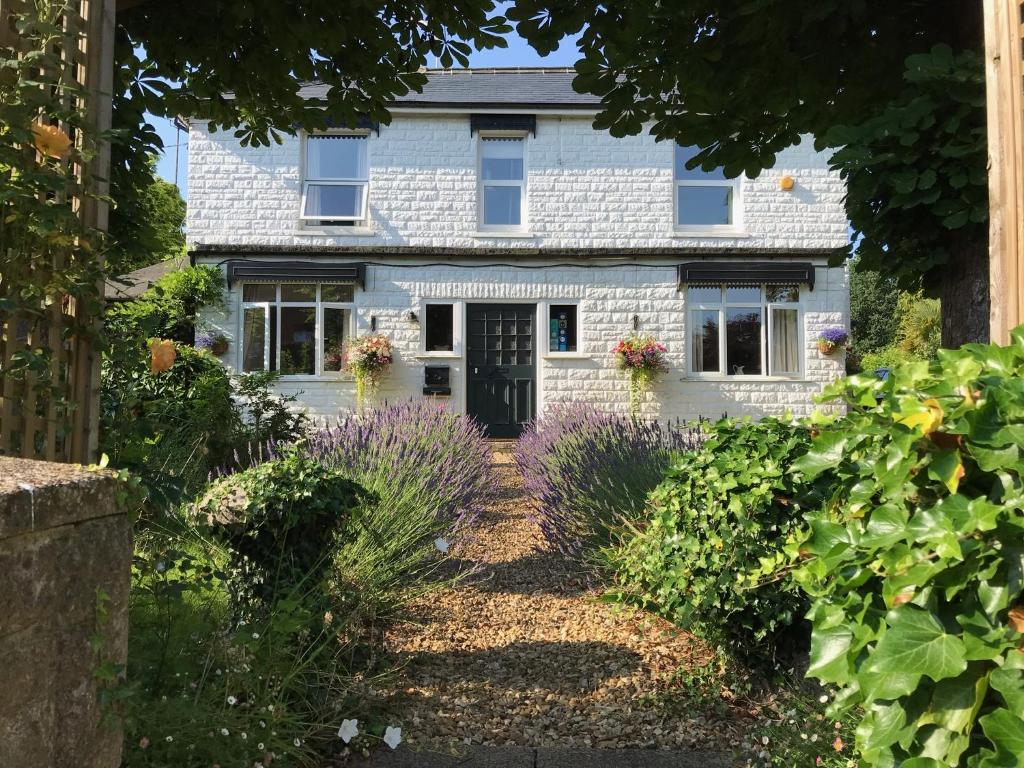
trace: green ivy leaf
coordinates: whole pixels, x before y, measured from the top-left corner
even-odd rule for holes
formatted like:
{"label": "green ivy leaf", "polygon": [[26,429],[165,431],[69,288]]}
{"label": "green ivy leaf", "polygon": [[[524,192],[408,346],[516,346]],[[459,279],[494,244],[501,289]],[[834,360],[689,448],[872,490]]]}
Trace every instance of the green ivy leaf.
{"label": "green ivy leaf", "polygon": [[[997,749],[999,754],[984,759],[978,765],[983,768],[1017,768],[1024,767],[1024,720],[1008,710],[996,710],[980,718],[983,731]],[[1009,757],[1012,761],[1006,762]]]}
{"label": "green ivy leaf", "polygon": [[792,471],[804,474],[808,480],[813,480],[827,470],[834,468],[842,458],[848,436],[841,431],[832,431],[821,434],[814,442],[812,450],[795,461],[792,466]]}
{"label": "green ivy leaf", "polygon": [[[962,639],[947,633],[935,617],[929,612],[910,603],[893,609],[887,616],[888,629],[871,654],[864,666],[864,671],[870,674],[889,675],[908,677],[925,676],[937,681],[956,676],[966,669],[965,651]],[[898,688],[906,688],[896,695],[907,695],[915,689],[916,683],[907,687],[909,682],[905,680]]]}

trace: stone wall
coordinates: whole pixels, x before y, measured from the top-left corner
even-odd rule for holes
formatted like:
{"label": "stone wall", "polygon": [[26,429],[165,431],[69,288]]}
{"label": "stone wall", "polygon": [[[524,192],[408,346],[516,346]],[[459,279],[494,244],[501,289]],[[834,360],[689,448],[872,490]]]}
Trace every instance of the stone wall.
{"label": "stone wall", "polygon": [[[120,765],[121,734],[101,722],[94,672],[103,659],[123,665],[127,648],[127,606],[132,550],[130,521],[115,506],[115,480],[108,475],[87,471],[83,467],[0,457],[0,712],[0,765],[17,768],[115,768]],[[102,638],[102,647],[95,653],[89,640]],[[97,608],[103,602],[107,619],[98,619]]]}

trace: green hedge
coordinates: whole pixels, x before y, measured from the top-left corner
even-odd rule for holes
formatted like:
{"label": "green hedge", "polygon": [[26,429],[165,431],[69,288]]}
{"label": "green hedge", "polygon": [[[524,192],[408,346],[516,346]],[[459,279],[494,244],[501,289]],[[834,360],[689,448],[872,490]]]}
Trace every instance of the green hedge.
{"label": "green hedge", "polygon": [[809,674],[839,688],[832,713],[837,717],[859,708],[866,713],[857,731],[857,744],[866,765],[936,768],[943,766],[990,768],[1024,765],[1024,618],[1024,488],[1022,484],[1024,433],[1024,330],[1020,328],[1008,347],[968,345],[958,351],[940,351],[937,363],[913,363],[897,367],[885,383],[864,375],[839,382],[826,391],[826,400],[848,405],[849,415],[822,430],[809,453],[795,463],[794,470],[810,481],[828,475],[837,483],[827,502],[808,516],[808,525],[788,546],[796,581],[812,598],[813,639]]}
{"label": "green hedge", "polygon": [[626,527],[619,533],[618,544],[605,551],[606,564],[615,571],[615,585],[609,596],[614,599],[639,604],[692,631],[725,644],[731,651],[761,662],[773,659],[781,633],[806,610],[806,601],[787,579],[756,585],[747,578],[767,558],[776,556],[785,537],[802,523],[801,512],[807,503],[814,504],[822,498],[815,495],[828,479],[806,486],[791,465],[811,444],[811,427],[797,423],[767,418],[759,422],[721,421],[714,425],[702,449],[678,457],[664,480],[648,497],[648,513],[643,523]]}

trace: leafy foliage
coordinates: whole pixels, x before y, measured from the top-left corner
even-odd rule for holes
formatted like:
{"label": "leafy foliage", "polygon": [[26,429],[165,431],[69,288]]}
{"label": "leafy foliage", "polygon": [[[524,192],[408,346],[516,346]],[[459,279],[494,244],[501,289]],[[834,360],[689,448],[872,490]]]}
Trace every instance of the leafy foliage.
{"label": "leafy foliage", "polygon": [[193,514],[206,522],[229,547],[243,597],[251,597],[266,605],[272,602],[273,596],[309,580],[311,587],[318,586],[329,567],[338,536],[365,497],[364,490],[341,472],[305,455],[297,447],[290,447],[276,458],[214,482],[197,503]]}
{"label": "leafy foliage", "polygon": [[786,548],[795,565],[794,579],[814,600],[809,614],[814,626],[809,674],[840,687],[833,714],[862,706],[866,714],[857,732],[857,743],[867,764],[917,766],[963,765],[990,768],[1020,764],[1024,731],[1024,657],[1021,653],[1024,514],[1021,447],[1024,443],[1024,330],[1015,330],[1010,347],[968,345],[958,351],[940,351],[937,362],[899,365],[885,383],[870,377],[854,377],[831,386],[825,399],[847,404],[850,414],[820,432],[812,449],[792,467],[810,481],[828,474],[838,482],[826,502]]}
{"label": "leafy foliage", "polygon": [[107,311],[106,328],[113,344],[126,341],[132,343],[153,337],[168,338],[187,344],[193,343],[197,311],[204,305],[218,306],[223,303],[224,281],[222,273],[216,267],[201,265],[180,269],[165,275],[135,300],[113,303]]}
{"label": "leafy foliage", "polygon": [[927,360],[935,357],[941,345],[941,314],[938,300],[925,298],[919,294],[904,293],[899,296],[898,305],[899,320],[896,337],[896,346],[910,358]]}
{"label": "leafy foliage", "polygon": [[624,519],[635,519],[643,509],[647,494],[659,483],[675,452],[691,450],[700,443],[700,431],[671,423],[664,425],[601,412],[591,406],[577,405],[550,408],[524,431],[514,450],[516,465],[523,477],[525,491],[535,507],[535,518],[548,542],[563,553],[574,556],[586,553],[608,540],[609,528]]}
{"label": "leafy foliage", "polygon": [[981,55],[968,51],[954,55],[951,47],[939,44],[930,51],[907,58],[904,90],[881,109],[865,113],[874,116],[855,124],[834,125],[824,136],[821,142],[838,148],[830,163],[839,172],[848,185],[847,212],[855,232],[854,245],[861,267],[894,274],[903,288],[917,289],[922,278],[926,286],[934,286],[944,276],[941,267],[950,259],[950,231],[958,230],[963,237],[985,241],[988,216],[984,74]]}
{"label": "leafy foliage", "polygon": [[851,264],[850,281],[851,344],[854,355],[859,358],[888,346],[894,342],[898,323],[897,312],[897,298],[898,292],[895,279],[876,271],[864,269],[856,261]]}
{"label": "leafy foliage", "polygon": [[176,186],[158,177],[151,158],[148,178],[143,176],[138,187],[130,194],[122,196],[122,202],[111,211],[109,227],[111,246],[106,255],[106,271],[112,275],[121,275],[143,267],[184,255],[185,241],[183,230],[186,212],[186,204]]}
{"label": "leafy foliage", "polygon": [[815,484],[805,484],[801,474],[793,469],[793,461],[811,445],[811,430],[804,425],[769,419],[753,422],[735,422],[725,419],[712,426],[702,449],[676,457],[660,485],[649,495],[644,519],[624,525],[614,545],[605,550],[606,563],[615,572],[615,585],[608,595],[619,601],[635,603],[668,618],[672,622],[724,644],[730,653],[758,661],[772,661],[781,635],[805,609],[806,602],[795,586],[784,581],[758,585],[746,578],[763,562],[780,558],[779,543],[802,523],[801,510],[818,502],[829,477],[822,475]]}

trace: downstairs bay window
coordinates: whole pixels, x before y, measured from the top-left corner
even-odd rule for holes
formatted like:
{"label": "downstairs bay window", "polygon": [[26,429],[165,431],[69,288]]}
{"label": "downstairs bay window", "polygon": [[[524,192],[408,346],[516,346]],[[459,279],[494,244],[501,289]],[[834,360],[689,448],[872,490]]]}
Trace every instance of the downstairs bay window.
{"label": "downstairs bay window", "polygon": [[715,284],[711,285],[690,285],[687,292],[688,322],[688,366],[690,374],[699,377],[798,377],[802,374],[801,315],[797,286]]}
{"label": "downstairs bay window", "polygon": [[239,368],[242,372],[277,371],[283,376],[305,376],[338,375],[342,368],[344,343],[351,336],[354,313],[354,286],[349,284],[269,283],[248,283],[242,285],[241,340]]}

